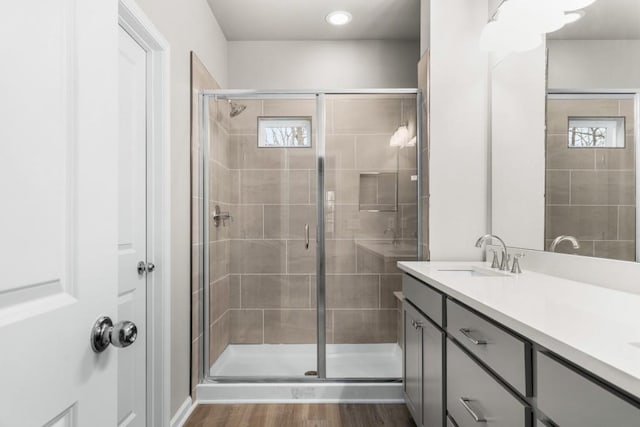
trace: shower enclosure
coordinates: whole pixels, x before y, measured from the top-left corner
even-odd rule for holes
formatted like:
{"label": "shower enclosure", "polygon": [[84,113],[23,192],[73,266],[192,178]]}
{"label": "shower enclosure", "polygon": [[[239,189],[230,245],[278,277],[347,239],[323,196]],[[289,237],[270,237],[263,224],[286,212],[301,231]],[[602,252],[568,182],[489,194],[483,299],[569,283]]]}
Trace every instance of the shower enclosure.
{"label": "shower enclosure", "polygon": [[200,243],[195,262],[202,291],[203,346],[200,353],[203,379],[216,382],[268,381],[398,381],[402,374],[400,305],[401,277],[396,261],[420,259],[420,157],[420,94],[415,90],[381,90],[377,91],[289,92],[208,91],[200,96],[200,146],[194,191]]}

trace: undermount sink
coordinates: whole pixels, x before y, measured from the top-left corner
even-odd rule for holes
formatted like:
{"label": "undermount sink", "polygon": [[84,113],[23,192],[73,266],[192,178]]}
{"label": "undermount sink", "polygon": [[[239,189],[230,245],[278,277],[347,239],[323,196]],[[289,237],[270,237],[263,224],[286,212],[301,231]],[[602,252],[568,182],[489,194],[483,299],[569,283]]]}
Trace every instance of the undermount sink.
{"label": "undermount sink", "polygon": [[454,275],[461,277],[506,277],[510,275],[506,272],[498,271],[494,270],[486,269],[478,267],[460,267],[456,268],[438,269],[438,272],[441,272]]}

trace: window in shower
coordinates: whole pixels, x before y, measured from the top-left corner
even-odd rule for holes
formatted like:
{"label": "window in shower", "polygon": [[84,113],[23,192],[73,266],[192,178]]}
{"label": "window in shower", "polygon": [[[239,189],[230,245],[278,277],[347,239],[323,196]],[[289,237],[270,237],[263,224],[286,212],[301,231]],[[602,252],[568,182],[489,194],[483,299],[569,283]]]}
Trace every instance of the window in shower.
{"label": "window in shower", "polygon": [[307,148],[311,147],[311,117],[301,117],[292,118],[280,117],[258,117],[258,146],[264,148],[302,147]]}
{"label": "window in shower", "polygon": [[625,148],[625,117],[569,117],[568,140],[568,146],[571,148]]}

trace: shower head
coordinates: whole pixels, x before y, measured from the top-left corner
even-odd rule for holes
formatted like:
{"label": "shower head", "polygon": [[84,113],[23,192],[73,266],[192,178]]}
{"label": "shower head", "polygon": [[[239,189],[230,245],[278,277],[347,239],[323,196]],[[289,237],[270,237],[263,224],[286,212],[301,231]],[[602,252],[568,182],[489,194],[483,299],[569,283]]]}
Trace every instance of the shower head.
{"label": "shower head", "polygon": [[229,101],[229,108],[230,106],[229,113],[230,117],[233,118],[237,116],[243,112],[247,107],[246,105],[237,103],[230,100]]}

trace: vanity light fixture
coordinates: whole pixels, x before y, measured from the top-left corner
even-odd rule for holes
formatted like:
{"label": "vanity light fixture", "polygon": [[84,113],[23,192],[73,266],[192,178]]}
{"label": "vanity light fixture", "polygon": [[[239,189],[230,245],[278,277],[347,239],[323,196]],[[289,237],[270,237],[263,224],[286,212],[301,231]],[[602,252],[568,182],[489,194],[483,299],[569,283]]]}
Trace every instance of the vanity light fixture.
{"label": "vanity light fixture", "polygon": [[573,11],[585,8],[596,2],[596,0],[556,0],[562,7],[566,11]]}
{"label": "vanity light fixture", "polygon": [[542,43],[544,34],[556,31],[568,24],[576,21],[584,16],[584,11],[578,10],[593,4],[596,0],[504,0],[500,5],[496,13],[482,31],[480,42],[481,50],[499,52],[504,54],[512,52],[521,52],[534,49]]}
{"label": "vanity light fixture", "polygon": [[576,11],[574,12],[569,12],[565,14],[566,24],[574,23],[586,15],[584,11]]}
{"label": "vanity light fixture", "polygon": [[345,11],[333,11],[326,16],[326,22],[332,25],[336,26],[340,26],[348,24],[352,20],[352,16],[349,12]]}

